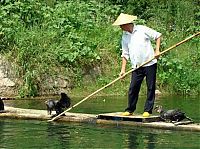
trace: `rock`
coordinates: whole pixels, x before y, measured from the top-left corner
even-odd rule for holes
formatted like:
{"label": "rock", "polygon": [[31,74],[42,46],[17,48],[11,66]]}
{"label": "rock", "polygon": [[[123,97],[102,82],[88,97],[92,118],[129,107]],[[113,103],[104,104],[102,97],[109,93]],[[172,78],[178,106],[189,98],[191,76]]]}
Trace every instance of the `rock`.
{"label": "rock", "polygon": [[5,76],[5,75],[1,69],[0,70],[0,78],[4,78]]}
{"label": "rock", "polygon": [[155,94],[157,95],[161,95],[162,94],[159,90],[155,90]]}
{"label": "rock", "polygon": [[6,86],[7,87],[11,87],[15,86],[15,83],[8,78],[1,78],[0,81],[0,87]]}
{"label": "rock", "polygon": [[60,78],[59,78],[55,81],[55,85],[56,87],[67,88],[69,83],[65,80]]}

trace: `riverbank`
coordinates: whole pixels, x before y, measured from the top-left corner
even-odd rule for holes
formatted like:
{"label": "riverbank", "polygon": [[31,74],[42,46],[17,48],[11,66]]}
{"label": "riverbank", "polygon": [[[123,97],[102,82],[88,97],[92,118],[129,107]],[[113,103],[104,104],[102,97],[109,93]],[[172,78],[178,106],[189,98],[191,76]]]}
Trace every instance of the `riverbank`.
{"label": "riverbank", "polygon": [[[113,27],[112,24],[117,17],[122,12],[137,15],[139,19],[134,23],[140,25],[145,25],[156,30],[162,34],[161,51],[181,41],[191,35],[199,32],[199,5],[195,2],[188,0],[181,2],[177,0],[164,2],[156,1],[147,2],[137,1],[118,2],[110,1],[93,1],[95,0],[77,1],[69,0],[67,1],[55,1],[50,4],[45,1],[25,1],[21,2],[7,1],[0,2],[1,8],[2,23],[0,29],[0,53],[10,64],[13,68],[7,67],[6,71],[1,70],[2,67],[0,63],[0,95],[14,95],[22,98],[27,97],[42,96],[48,94],[57,94],[61,91],[68,92],[73,95],[81,94],[86,95],[94,91],[117,78],[121,68],[121,48],[120,41],[122,33],[120,27]],[[158,62],[157,88],[163,93],[187,95],[196,95],[200,94],[200,66],[199,62],[200,54],[199,49],[200,45],[199,38],[195,38],[161,57]],[[99,94],[103,95],[109,95],[113,94],[126,95],[130,80],[128,76],[125,80],[118,82]],[[142,94],[145,94],[146,88],[142,87]],[[4,76],[11,74],[15,76]],[[128,66],[127,70],[132,67]]]}

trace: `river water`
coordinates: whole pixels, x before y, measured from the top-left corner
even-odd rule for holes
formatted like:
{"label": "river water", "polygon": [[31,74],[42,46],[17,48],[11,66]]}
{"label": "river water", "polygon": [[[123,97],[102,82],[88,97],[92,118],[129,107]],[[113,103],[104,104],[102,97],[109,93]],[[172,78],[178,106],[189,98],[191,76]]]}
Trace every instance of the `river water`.
{"label": "river water", "polygon": [[[57,148],[61,149],[72,148],[114,148],[147,149],[181,149],[185,148],[192,149],[200,149],[200,132],[178,131],[145,128],[140,128],[133,126],[127,126],[107,125],[91,123],[87,124],[83,123],[63,123],[57,122],[49,123],[45,121],[29,120],[0,119],[0,149],[9,148],[7,149],[38,148]],[[98,97],[89,99],[71,111],[71,112],[90,113],[97,114],[102,113],[123,111],[127,104],[127,100],[126,97],[115,97]],[[156,97],[155,105],[161,105],[167,109],[179,108],[185,112],[187,116],[193,119],[196,123],[200,123],[200,97],[191,97],[171,96],[163,97]],[[44,100],[35,100],[20,100],[4,101],[5,105],[23,108],[45,109]],[[142,113],[145,97],[141,96],[138,102],[136,113]],[[81,100],[81,97],[72,99],[73,104]]]}

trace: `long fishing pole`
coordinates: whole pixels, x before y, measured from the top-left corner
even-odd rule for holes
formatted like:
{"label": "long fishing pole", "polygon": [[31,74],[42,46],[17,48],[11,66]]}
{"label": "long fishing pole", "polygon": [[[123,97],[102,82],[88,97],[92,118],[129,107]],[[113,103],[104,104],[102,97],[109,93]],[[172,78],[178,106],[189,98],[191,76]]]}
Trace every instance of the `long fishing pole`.
{"label": "long fishing pole", "polygon": [[[89,95],[77,103],[71,107],[67,109],[63,112],[56,116],[50,120],[49,121],[49,122],[53,121],[57,119],[64,114],[74,108],[80,104],[85,101],[92,96],[96,94],[102,90],[108,87],[116,82],[122,78],[121,76],[117,78],[111,82],[99,89]],[[182,44],[196,36],[200,35],[200,32],[197,33],[187,38],[176,44],[161,52],[160,53],[159,55],[161,55]],[[134,69],[132,69],[126,72],[123,76],[124,77],[130,73],[149,63],[150,62],[156,58],[154,57],[145,62],[141,64],[141,65]]]}

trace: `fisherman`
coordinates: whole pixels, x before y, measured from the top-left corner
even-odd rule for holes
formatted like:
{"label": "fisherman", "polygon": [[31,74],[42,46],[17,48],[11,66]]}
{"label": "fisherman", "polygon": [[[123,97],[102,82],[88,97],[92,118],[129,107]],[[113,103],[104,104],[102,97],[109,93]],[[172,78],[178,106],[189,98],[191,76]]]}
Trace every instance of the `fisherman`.
{"label": "fisherman", "polygon": [[[132,72],[131,81],[128,94],[128,106],[122,114],[124,116],[134,115],[132,113],[136,110],[136,106],[141,85],[144,78],[145,76],[146,78],[147,90],[147,97],[144,109],[143,117],[149,117],[152,112],[154,104],[155,96],[156,68],[157,70],[157,59],[160,55],[160,51],[161,33],[158,32],[148,27],[141,25],[137,25],[132,22],[137,19],[137,16],[121,13],[113,24],[115,26],[120,26],[123,32],[121,45],[122,47],[122,63],[121,68],[120,77],[123,78],[126,71],[126,65],[129,58],[133,69],[137,68],[138,67],[145,62],[155,57],[156,59],[153,60],[142,67],[139,68]],[[153,48],[151,43],[151,39],[156,41],[156,46],[155,51]]]}

